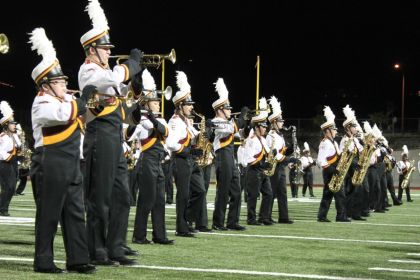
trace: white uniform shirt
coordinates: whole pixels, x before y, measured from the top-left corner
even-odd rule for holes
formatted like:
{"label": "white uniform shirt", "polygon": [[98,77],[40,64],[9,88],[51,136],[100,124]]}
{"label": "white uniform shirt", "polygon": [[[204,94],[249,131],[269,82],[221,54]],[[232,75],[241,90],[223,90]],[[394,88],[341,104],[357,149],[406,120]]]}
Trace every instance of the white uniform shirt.
{"label": "white uniform shirt", "polygon": [[11,156],[16,155],[17,151],[15,150],[20,147],[21,147],[21,143],[19,138],[18,138],[17,134],[13,134],[10,136],[4,132],[0,134],[0,160],[8,161],[13,157]]}
{"label": "white uniform shirt", "polygon": [[166,143],[169,150],[174,154],[182,152],[183,148],[188,146],[191,141],[195,140],[196,136],[200,133],[193,127],[193,123],[191,119],[187,119],[185,123],[180,116],[174,114],[169,121],[168,124],[170,130],[167,140],[166,138]]}
{"label": "white uniform shirt", "polygon": [[35,142],[34,146],[35,148],[43,146],[43,139],[42,128],[68,124],[72,119],[74,120],[76,116],[74,115],[78,112],[76,101],[74,101],[71,95],[66,94],[64,100],[59,99],[43,92],[40,92],[35,98],[32,107],[32,123],[33,135]]}
{"label": "white uniform shirt", "polygon": [[245,147],[241,145],[241,146],[238,147],[237,154],[237,160],[238,164],[239,164],[244,167],[248,166],[247,165],[245,154]]}
{"label": "white uniform shirt", "polygon": [[311,165],[314,161],[312,157],[310,156],[303,156],[300,158],[301,164],[302,169],[304,169]]}
{"label": "white uniform shirt", "polygon": [[[228,145],[233,141],[234,135],[234,134],[238,132],[238,130],[235,122],[233,119],[229,121],[223,119],[219,117],[217,117],[212,119],[212,121],[215,125],[215,129],[214,130],[215,136],[213,144],[214,151],[215,151]],[[219,123],[217,122],[223,122],[221,123],[217,124]]]}
{"label": "white uniform shirt", "polygon": [[332,142],[330,139],[324,138],[321,142],[319,146],[318,156],[317,159],[317,163],[320,167],[325,168],[329,166],[336,161],[337,161],[338,157],[341,153],[337,143],[338,142],[334,141]]}
{"label": "white uniform shirt", "polygon": [[[140,122],[137,126],[135,131],[133,134],[130,138],[130,140],[134,139],[138,139],[141,146],[142,144],[148,146],[146,147],[141,147],[144,148],[149,148],[154,143],[142,143],[146,140],[151,137],[154,132],[154,127],[152,122],[145,116],[141,116]],[[168,125],[165,119],[161,118],[155,118],[163,125],[164,125],[166,131],[169,133]]]}
{"label": "white uniform shirt", "polygon": [[[281,162],[282,161],[287,157],[284,154],[287,148],[285,144],[285,142],[284,137],[280,135],[274,130],[270,130],[266,138],[267,144],[270,149],[270,153],[272,149],[275,149],[277,152],[275,157],[277,161]],[[274,146],[273,144],[274,141]]]}
{"label": "white uniform shirt", "polygon": [[[351,143],[349,144],[349,148],[347,149],[351,152],[354,151],[355,148],[357,148],[358,153],[361,153],[362,149],[363,151],[363,147],[360,143],[358,138],[354,137]],[[343,151],[346,143],[349,139],[350,138],[346,135],[341,139],[340,144],[340,151]]]}
{"label": "white uniform shirt", "polygon": [[262,160],[264,156],[265,155],[270,151],[265,138],[263,137],[258,137],[252,133],[251,132],[246,141],[244,155],[245,153],[245,161],[247,165],[252,165]]}
{"label": "white uniform shirt", "polygon": [[370,166],[371,166],[377,163],[377,158],[381,155],[380,150],[378,147],[372,154],[371,158],[370,159]]}
{"label": "white uniform shirt", "polygon": [[411,166],[411,165],[410,161],[398,161],[397,166],[397,170],[398,174],[405,174]]}

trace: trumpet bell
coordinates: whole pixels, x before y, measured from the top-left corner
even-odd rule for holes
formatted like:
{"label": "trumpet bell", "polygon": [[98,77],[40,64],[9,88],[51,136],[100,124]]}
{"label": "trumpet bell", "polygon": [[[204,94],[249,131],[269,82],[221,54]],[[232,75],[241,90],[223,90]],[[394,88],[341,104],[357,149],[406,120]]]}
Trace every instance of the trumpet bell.
{"label": "trumpet bell", "polygon": [[9,51],[9,42],[7,37],[4,33],[0,33],[0,53],[5,54]]}
{"label": "trumpet bell", "polygon": [[172,64],[175,64],[176,62],[176,54],[174,49],[171,49],[171,52],[166,56],[164,58],[172,62]]}
{"label": "trumpet bell", "polygon": [[167,86],[164,91],[156,91],[157,94],[162,95],[163,95],[166,100],[169,101],[171,99],[172,95],[173,92],[171,87],[169,86]]}

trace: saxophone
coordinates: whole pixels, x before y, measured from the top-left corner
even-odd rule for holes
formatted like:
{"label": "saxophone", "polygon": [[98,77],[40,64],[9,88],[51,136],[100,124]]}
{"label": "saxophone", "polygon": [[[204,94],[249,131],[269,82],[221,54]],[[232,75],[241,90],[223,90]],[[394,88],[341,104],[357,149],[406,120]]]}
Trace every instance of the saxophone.
{"label": "saxophone", "polygon": [[135,155],[137,140],[133,139],[130,146],[130,151],[128,152],[127,161],[129,163],[127,167],[129,171],[134,169],[136,164],[136,160]]}
{"label": "saxophone", "polygon": [[342,153],[340,157],[340,159],[336,168],[337,171],[338,169],[338,173],[333,175],[328,185],[330,191],[333,192],[338,192],[340,189],[344,181],[346,175],[354,157],[356,155],[355,148],[354,150],[350,152],[349,149],[351,142],[353,142],[353,137],[350,137],[346,142]]}
{"label": "saxophone", "polygon": [[414,165],[415,161],[413,159],[410,163],[410,167],[404,177],[403,182],[402,180],[401,187],[402,189],[406,189],[409,183],[411,175],[415,170],[416,169]]}
{"label": "saxophone", "polygon": [[363,140],[365,144],[365,146],[361,153],[360,158],[359,156],[358,165],[361,167],[355,171],[352,177],[352,184],[357,187],[357,186],[361,186],[368,170],[371,158],[376,149],[376,147],[374,144],[375,137],[371,134],[366,134],[368,135],[365,135]]}
{"label": "saxophone", "polygon": [[23,161],[22,159],[20,166],[19,164],[19,169],[28,169],[30,168],[31,162],[32,151],[27,147],[26,143],[25,134],[23,130],[22,130],[19,136],[18,136],[21,143],[21,149],[18,153],[17,155],[23,157]]}
{"label": "saxophone", "polygon": [[389,157],[391,156],[386,155],[384,158],[385,165],[386,167],[386,171],[388,172],[392,171],[393,167],[395,163],[393,161],[395,160]]}
{"label": "saxophone", "polygon": [[266,158],[266,163],[267,161],[270,165],[270,168],[263,171],[264,174],[269,177],[274,175],[278,161],[276,159],[272,151],[273,151],[275,147],[275,142],[273,137],[273,141],[270,147],[270,150]]}
{"label": "saxophone", "polygon": [[206,128],[205,123],[205,119],[204,115],[196,113],[195,111],[192,111],[193,114],[201,119],[199,126],[199,134],[197,139],[196,146],[197,149],[201,149],[203,151],[203,155],[200,157],[196,159],[196,161],[199,167],[204,167],[208,166],[211,161],[209,160],[213,149],[213,145],[212,144],[205,136],[205,130]]}

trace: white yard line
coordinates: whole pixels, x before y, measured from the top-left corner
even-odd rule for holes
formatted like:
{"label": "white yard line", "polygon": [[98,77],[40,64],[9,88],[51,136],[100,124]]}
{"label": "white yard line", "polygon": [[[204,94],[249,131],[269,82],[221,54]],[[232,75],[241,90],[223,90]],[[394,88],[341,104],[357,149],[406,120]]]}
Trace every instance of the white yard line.
{"label": "white yard line", "polygon": [[[138,265],[133,265],[128,268],[139,268],[155,270],[161,270],[184,271],[198,272],[209,273],[224,273],[245,275],[264,276],[277,276],[297,278],[316,279],[341,280],[362,280],[373,279],[371,278],[359,278],[345,277],[324,275],[310,274],[298,274],[279,272],[252,271],[246,270],[228,269],[206,268],[196,268],[178,267],[160,266]],[[8,261],[25,262],[33,262],[33,259],[24,258],[6,257],[0,257],[0,260]],[[56,263],[66,263],[63,261],[55,260]]]}
{"label": "white yard line", "polygon": [[375,267],[371,267],[373,268],[369,268],[369,270],[380,271],[397,272],[401,272],[416,273],[420,273],[420,270],[401,269],[389,268]]}
{"label": "white yard line", "polygon": [[404,260],[396,259],[392,260],[392,259],[387,261],[390,261],[388,262],[399,263],[410,263],[419,264],[420,262],[420,261],[412,260]]}
{"label": "white yard line", "polygon": [[407,255],[414,256],[420,256],[420,253],[407,253]]}

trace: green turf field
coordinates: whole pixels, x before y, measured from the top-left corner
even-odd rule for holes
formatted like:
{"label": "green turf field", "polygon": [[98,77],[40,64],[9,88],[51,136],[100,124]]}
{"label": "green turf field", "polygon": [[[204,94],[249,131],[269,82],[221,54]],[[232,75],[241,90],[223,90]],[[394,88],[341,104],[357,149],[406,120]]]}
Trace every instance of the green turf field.
{"label": "green turf field", "polygon": [[[34,249],[34,226],[35,208],[30,187],[27,187],[25,196],[14,196],[10,208],[11,217],[0,217],[0,279],[125,279],[199,279],[253,279],[257,278],[308,279],[420,279],[420,191],[412,191],[414,203],[405,203],[401,206],[393,207],[386,213],[372,213],[367,222],[337,223],[317,223],[316,218],[321,192],[320,188],[315,189],[316,199],[302,198],[289,200],[290,217],[296,221],[293,225],[276,224],[272,226],[247,226],[247,231],[237,233],[232,231],[197,234],[195,238],[174,237],[175,219],[175,205],[167,206],[166,215],[169,238],[177,240],[175,246],[155,245],[139,245],[131,243],[135,207],[131,209],[128,245],[140,251],[139,267],[115,267],[111,268],[99,267],[95,275],[66,274],[57,276],[34,273],[31,268]],[[55,241],[55,256],[59,267],[65,268],[62,238],[59,232]],[[214,201],[215,188],[211,186],[207,199],[211,209]],[[242,225],[245,225],[246,206],[243,202],[241,215]],[[336,215],[333,203],[328,217],[333,221]],[[213,211],[209,209],[210,220]],[[277,212],[273,216],[277,220]],[[396,269],[402,271],[386,271]]]}

